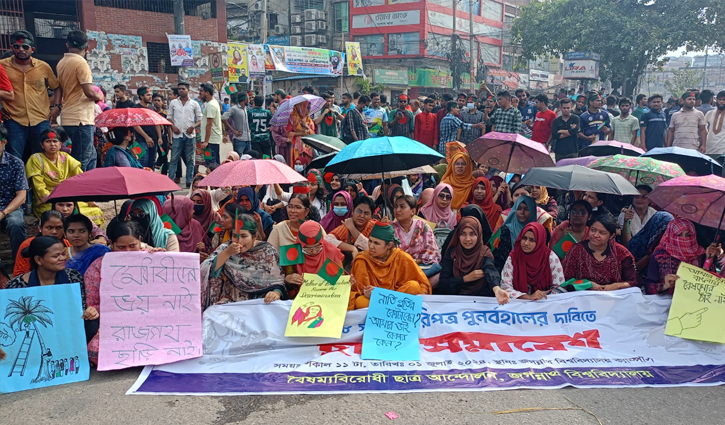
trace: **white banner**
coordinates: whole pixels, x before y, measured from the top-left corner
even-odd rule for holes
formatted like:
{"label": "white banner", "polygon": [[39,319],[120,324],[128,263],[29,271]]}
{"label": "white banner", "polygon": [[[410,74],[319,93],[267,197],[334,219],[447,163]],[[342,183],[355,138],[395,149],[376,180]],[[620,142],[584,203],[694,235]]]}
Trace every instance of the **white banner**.
{"label": "white banner", "polygon": [[534,302],[515,300],[501,307],[492,298],[435,296],[425,296],[420,333],[420,361],[367,361],[360,358],[366,310],[348,312],[341,339],[317,338],[284,338],[284,331],[291,302],[276,302],[266,306],[259,300],[211,307],[204,314],[204,357],[161,366],[146,367],[129,394],[219,395],[321,393],[388,392],[489,390],[519,388],[604,387],[702,385],[721,385],[725,379],[725,346],[663,335],[671,298],[656,296],[643,296],[637,288],[610,292],[580,292],[550,296],[548,300]]}
{"label": "white banner", "polygon": [[570,60],[564,62],[563,77],[566,79],[599,79],[599,62],[592,60]]}
{"label": "white banner", "polygon": [[416,25],[420,23],[420,10],[410,10],[408,11],[392,12],[372,14],[366,14],[354,15],[352,18],[352,28],[356,29],[361,28],[372,28],[384,26],[397,26]]}

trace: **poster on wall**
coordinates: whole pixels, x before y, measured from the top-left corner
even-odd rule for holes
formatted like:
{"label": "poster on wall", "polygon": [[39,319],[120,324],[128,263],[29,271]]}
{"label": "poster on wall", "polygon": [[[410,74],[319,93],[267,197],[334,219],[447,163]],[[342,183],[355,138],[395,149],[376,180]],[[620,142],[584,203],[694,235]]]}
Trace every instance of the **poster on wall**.
{"label": "poster on wall", "polygon": [[262,77],[265,73],[265,60],[264,45],[258,44],[250,44],[247,46],[248,62],[248,67],[249,75],[253,77]]}
{"label": "poster on wall", "polygon": [[385,36],[381,34],[377,35],[372,35],[355,37],[354,40],[360,43],[360,47],[362,56],[382,56],[386,53],[384,52],[385,46]]}
{"label": "poster on wall", "polygon": [[388,55],[419,55],[420,51],[420,38],[419,33],[415,32],[411,33],[388,34]]}
{"label": "poster on wall", "polygon": [[193,50],[190,35],[179,35],[167,34],[169,45],[171,61],[171,66],[194,66],[193,57]]}
{"label": "poster on wall", "polygon": [[361,50],[359,42],[345,42],[346,54],[347,57],[348,75],[364,75],[363,69],[362,58]]}
{"label": "poster on wall", "polygon": [[229,47],[227,51],[228,64],[229,82],[234,83],[240,82],[244,83],[248,81],[247,52],[247,45],[238,43],[228,43]]}

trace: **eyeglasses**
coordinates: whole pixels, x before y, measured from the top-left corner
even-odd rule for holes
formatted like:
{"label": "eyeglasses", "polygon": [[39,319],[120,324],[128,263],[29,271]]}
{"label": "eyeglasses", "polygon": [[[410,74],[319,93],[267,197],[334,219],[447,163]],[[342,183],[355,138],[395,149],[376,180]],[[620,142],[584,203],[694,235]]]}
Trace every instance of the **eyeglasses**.
{"label": "eyeglasses", "polygon": [[571,210],[570,213],[571,216],[578,216],[582,217],[586,215],[588,215],[587,211]]}
{"label": "eyeglasses", "polygon": [[452,200],[452,195],[444,194],[439,194],[438,197],[439,199],[444,200]]}
{"label": "eyeglasses", "polygon": [[364,211],[360,209],[356,209],[354,212],[359,215],[361,215],[365,217],[369,217],[373,214],[369,211]]}
{"label": "eyeglasses", "polygon": [[27,51],[31,49],[31,46],[27,44],[13,44],[12,47],[14,50],[18,50],[22,48],[22,49]]}
{"label": "eyeglasses", "polygon": [[322,246],[321,244],[319,245],[309,245],[302,248],[302,251],[307,255],[314,255],[312,256],[319,254],[322,250]]}
{"label": "eyeglasses", "polygon": [[305,207],[301,205],[297,205],[289,204],[285,207],[289,210],[304,210],[305,208]]}
{"label": "eyeglasses", "polygon": [[141,212],[139,213],[133,213],[129,214],[129,217],[133,220],[137,220],[145,218],[147,216],[146,212]]}

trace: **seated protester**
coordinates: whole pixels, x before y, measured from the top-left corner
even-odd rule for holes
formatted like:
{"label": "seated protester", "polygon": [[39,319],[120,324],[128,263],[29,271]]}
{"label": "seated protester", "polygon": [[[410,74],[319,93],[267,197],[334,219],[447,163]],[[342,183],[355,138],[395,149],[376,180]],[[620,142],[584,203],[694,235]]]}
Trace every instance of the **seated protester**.
{"label": "seated protester", "polygon": [[[231,188],[219,188],[213,189],[209,187],[199,187],[197,183],[205,178],[205,174],[197,174],[193,179],[190,187],[189,188],[187,196],[191,199],[197,190],[207,190],[210,194],[211,202],[211,206],[214,212],[220,210],[221,206],[232,199]],[[231,151],[230,155],[235,152]]]}
{"label": "seated protester", "polygon": [[268,242],[279,252],[280,247],[288,245],[295,244],[297,240],[297,236],[300,225],[309,219],[308,215],[311,207],[307,194],[296,193],[291,196],[286,208],[289,219],[282,222],[275,224],[268,238]]}
{"label": "seated protester", "polygon": [[325,173],[324,175],[325,187],[327,191],[327,196],[326,196],[329,212],[329,207],[332,203],[333,197],[337,192],[344,189],[342,186],[342,179],[340,175],[336,173]]}
{"label": "seated protester", "polygon": [[259,227],[258,233],[262,234],[262,240],[265,240],[266,238],[271,232],[274,225],[274,221],[268,213],[262,209],[258,196],[254,189],[250,187],[242,187],[237,190],[236,202],[252,214]]}
{"label": "seated protester", "polygon": [[322,175],[318,169],[310,169],[307,175],[308,185],[310,189],[309,198],[310,196],[311,205],[315,207],[319,210],[321,218],[324,218],[329,210],[328,208],[326,195]]}
{"label": "seated protester", "polygon": [[[495,175],[490,180],[493,193],[493,198],[494,202],[498,205],[504,210],[510,209],[512,205],[510,189],[509,186],[501,176]],[[493,229],[496,226],[492,226]]]}
{"label": "seated protester", "polygon": [[570,234],[578,243],[588,238],[589,227],[586,224],[592,211],[589,203],[583,200],[578,200],[573,203],[569,212],[569,219],[564,221],[555,228],[551,235],[549,246],[553,248],[566,234]]}
{"label": "seated protester", "polygon": [[432,286],[435,287],[438,282],[438,274],[441,268],[439,264],[441,260],[440,251],[433,232],[423,220],[414,218],[416,207],[416,201],[414,197],[410,195],[405,195],[396,199],[394,205],[394,213],[396,221],[392,223],[395,233],[395,237],[400,241],[399,248],[413,257],[413,258],[429,279]]}
{"label": "seated protester", "polygon": [[[52,209],[60,212],[63,216],[64,221],[70,216],[76,214],[81,214],[76,202],[52,202]],[[107,245],[109,241],[104,232],[96,224],[91,221],[92,229],[89,239],[89,244],[100,244]]]}
{"label": "seated protester", "polygon": [[464,216],[452,234],[451,242],[442,259],[439,284],[435,289],[435,294],[452,295],[462,295],[495,297],[500,305],[509,302],[509,296],[500,286],[500,275],[493,262],[493,255],[483,240],[480,222],[476,218],[469,216]]}
{"label": "seated protester", "polygon": [[221,224],[222,217],[213,207],[211,193],[204,189],[197,189],[191,194],[190,198],[194,203],[194,217],[200,224],[203,230],[205,231],[204,246],[199,246],[199,252],[212,252],[216,247],[211,247],[211,240],[214,235],[214,233],[211,228],[212,223]]}
{"label": "seated protester", "polygon": [[441,182],[451,186],[453,198],[451,204],[451,208],[456,212],[461,209],[465,202],[469,199],[471,191],[474,186],[473,167],[473,162],[467,152],[456,152],[448,162],[448,166],[445,173],[442,177]]}
{"label": "seated protester", "polygon": [[284,283],[284,276],[279,265],[279,252],[270,243],[256,239],[257,225],[252,216],[243,213],[238,219],[231,240],[220,245],[201,265],[202,307],[206,309],[212,305],[261,298],[267,303],[288,298]]}
{"label": "seated protester", "polygon": [[611,215],[604,205],[607,199],[607,195],[605,194],[590,191],[586,191],[584,195],[583,199],[589,203],[592,208],[592,213],[589,220],[587,224],[590,227],[594,220],[603,215]]}
{"label": "seated protester", "polygon": [[556,201],[554,197],[549,196],[547,188],[543,186],[530,185],[531,196],[536,200],[536,204],[545,211],[556,221],[558,217],[558,206]]}
{"label": "seated protester", "polygon": [[92,262],[106,254],[110,250],[105,244],[91,244],[89,240],[92,230],[92,222],[86,217],[80,214],[73,214],[65,219],[64,224],[65,234],[71,245],[67,248],[68,260],[66,265],[68,268],[76,270],[83,275]]}
{"label": "seated protester", "polygon": [[428,203],[429,200],[433,198],[433,195],[435,191],[435,190],[434,186],[433,188],[424,188],[421,194],[418,198],[418,211],[424,205]]}
{"label": "seated protester", "polygon": [[[0,215],[0,228],[6,232],[9,238],[12,258],[16,258],[17,254],[21,251],[20,246],[27,237],[26,227],[24,219],[23,205],[26,203],[29,187],[24,165],[21,159],[7,152],[8,134],[6,127],[0,122]],[[0,263],[0,290],[6,277],[2,275],[2,266]]]}
{"label": "seated protester", "polygon": [[[38,218],[44,212],[51,209],[51,204],[47,202],[47,198],[53,190],[66,179],[82,173],[81,163],[69,154],[60,151],[61,142],[54,131],[49,129],[40,134],[42,152],[31,155],[26,164],[26,174],[32,188],[33,200],[33,212]],[[84,202],[78,202],[80,212],[100,226],[104,225],[103,212],[96,206],[91,206]]]}
{"label": "seated protester", "polygon": [[103,160],[103,167],[129,167],[143,169],[143,165],[138,160],[135,154],[131,150],[129,146],[133,144],[134,136],[133,127],[114,127],[109,132],[109,141],[111,144],[110,148],[105,152]]}
{"label": "seated protester", "polygon": [[414,295],[431,294],[431,287],[428,279],[410,255],[396,247],[395,233],[393,227],[386,220],[376,223],[370,235],[369,250],[362,252],[353,259],[351,274],[352,289],[350,295],[348,310],[365,308],[369,306],[372,290],[377,287]]}
{"label": "seated protester", "polygon": [[452,187],[444,183],[440,183],[435,189],[430,199],[420,207],[417,215],[434,224],[436,228],[441,227],[449,229],[453,229],[457,223],[456,215],[452,210],[451,205],[454,193]]}
{"label": "seated protester", "polygon": [[350,195],[347,191],[341,190],[334,195],[328,214],[323,217],[320,222],[325,232],[329,233],[342,224],[346,220],[352,216],[353,210],[353,202]]}
{"label": "seated protester", "polygon": [[291,299],[294,299],[300,288],[303,282],[303,276],[305,273],[314,274],[318,274],[323,264],[328,259],[341,267],[344,257],[340,250],[324,239],[324,233],[320,224],[313,221],[307,221],[300,225],[297,239],[297,243],[301,244],[304,255],[304,263],[300,264],[294,266],[294,272],[285,276],[284,280]]}
{"label": "seated protester", "polygon": [[425,189],[424,184],[424,175],[420,174],[415,174],[407,176],[407,178],[413,195],[416,199],[419,199],[422,192]]}
{"label": "seated protester", "polygon": [[635,258],[637,271],[643,282],[648,269],[648,265],[652,255],[659,243],[666,230],[668,223],[674,220],[674,216],[666,211],[660,211],[655,213],[645,226],[636,235],[632,237],[627,246],[628,249]]}
{"label": "seated protester", "polygon": [[574,279],[579,280],[587,279],[592,283],[592,290],[615,290],[638,286],[634,258],[628,250],[614,240],[617,228],[615,219],[609,214],[600,214],[590,226],[589,239],[574,245],[566,255],[562,263],[564,270],[564,280]]}
{"label": "seated protester", "polygon": [[209,245],[205,246],[206,249],[205,254],[200,250],[201,259],[204,260],[208,254],[214,251],[217,247],[226,242],[230,241],[233,233],[235,218],[248,213],[246,209],[240,205],[229,202],[222,209],[222,214],[217,226],[217,230],[214,232]]}
{"label": "seated protester", "polygon": [[179,244],[179,252],[196,253],[198,248],[198,244],[202,243],[206,232],[201,225],[194,217],[194,202],[182,195],[178,195],[163,204],[163,213],[169,216],[179,228],[182,231],[176,236]]}
{"label": "seated protester", "polygon": [[501,216],[502,208],[493,201],[493,193],[491,183],[486,177],[478,177],[474,182],[468,204],[474,204],[479,206],[484,213],[490,228],[494,227]]}
{"label": "seated protester", "polygon": [[512,298],[528,300],[538,300],[546,297],[549,292],[556,291],[565,282],[562,267],[558,256],[546,245],[546,231],[541,224],[534,222],[525,225],[515,243],[515,247],[507,259],[502,272],[501,286],[508,294]]}
{"label": "seated protester", "polygon": [[496,266],[497,270],[502,270],[511,252],[515,248],[515,243],[524,227],[529,223],[536,222],[535,218],[531,212],[536,210],[536,205],[534,199],[529,196],[525,195],[517,198],[513,208],[514,213],[509,214],[500,229],[500,233],[498,241],[494,241],[493,248],[494,262]]}
{"label": "seated protester", "polygon": [[[553,230],[554,225],[554,221],[552,216],[540,207],[536,206],[536,221],[543,225],[549,233]],[[512,196],[514,204],[520,196],[531,196],[530,187],[519,185],[514,188]],[[512,211],[516,211],[514,207],[513,207],[503,211],[494,229],[494,232],[498,230],[505,221]]]}
{"label": "seated protester", "polygon": [[338,248],[344,253],[350,253],[354,259],[360,251],[368,250],[369,244],[369,236],[376,222],[373,218],[374,203],[371,198],[366,196],[361,196],[354,202],[352,216],[345,220],[328,235],[326,236],[326,240]]}
{"label": "seated protester", "polygon": [[385,196],[381,192],[375,201],[377,208],[375,212],[375,218],[382,218],[384,214],[384,210],[386,211],[388,216],[392,216],[395,200],[396,200],[405,194],[403,188],[398,184],[391,184],[386,186]]}
{"label": "seated protester", "polygon": [[[466,217],[472,217],[478,220],[481,225],[482,231],[482,238],[485,244],[487,245],[493,234],[483,210],[478,205],[470,204],[463,207],[460,211],[461,218]],[[453,232],[451,232],[440,246],[441,250],[441,255],[445,255],[446,251],[447,251],[453,236]],[[454,231],[459,226],[457,225]]]}
{"label": "seated protester", "polygon": [[177,236],[171,230],[166,228],[160,217],[156,204],[152,201],[148,199],[137,199],[131,205],[129,214],[127,218],[138,223],[142,230],[142,234],[145,242],[152,247],[163,248],[167,251],[172,252],[179,252],[179,244]]}
{"label": "seated protester", "polygon": [[647,197],[652,190],[651,186],[645,185],[638,185],[637,188],[641,195],[634,196],[631,207],[624,212],[620,213],[618,219],[618,225],[621,230],[621,238],[622,244],[626,246],[629,242],[647,223],[654,215],[657,211],[650,206],[651,202]]}
{"label": "seated protester", "polygon": [[[357,180],[353,179],[345,179],[343,186],[343,190],[349,193],[351,197],[353,202],[355,201],[360,194],[359,184],[360,184]],[[367,194],[363,193],[364,197]]]}
{"label": "seated protester", "polygon": [[[70,242],[64,239],[64,228],[63,217],[59,211],[50,210],[45,212],[41,215],[39,224],[40,232],[39,236],[46,236],[60,239],[67,247],[71,246]],[[28,257],[22,256],[22,250],[28,247],[36,237],[31,237],[22,242],[19,247],[15,260],[13,271],[13,276],[18,276],[31,271],[31,262]]]}

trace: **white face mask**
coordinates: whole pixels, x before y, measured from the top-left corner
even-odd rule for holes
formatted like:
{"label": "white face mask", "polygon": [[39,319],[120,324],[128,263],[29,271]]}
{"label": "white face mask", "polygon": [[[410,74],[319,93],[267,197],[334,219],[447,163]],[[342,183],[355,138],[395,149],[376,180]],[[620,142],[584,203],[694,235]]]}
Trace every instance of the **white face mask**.
{"label": "white face mask", "polygon": [[474,109],[474,105],[475,107],[474,103],[467,103],[467,108],[471,110]]}
{"label": "white face mask", "polygon": [[299,173],[301,173],[303,171],[304,167],[303,165],[294,165],[294,169]]}

